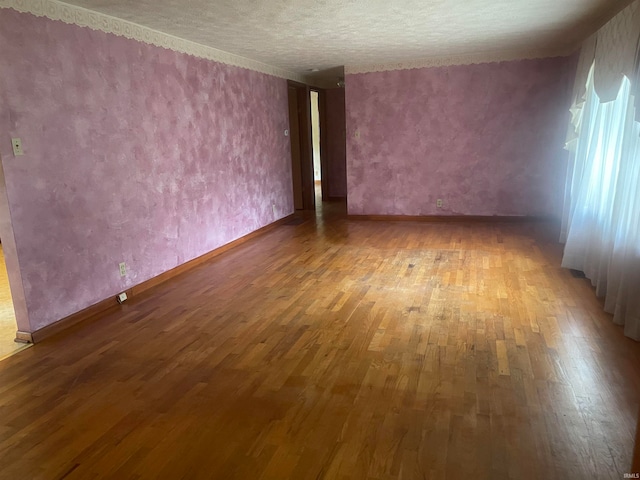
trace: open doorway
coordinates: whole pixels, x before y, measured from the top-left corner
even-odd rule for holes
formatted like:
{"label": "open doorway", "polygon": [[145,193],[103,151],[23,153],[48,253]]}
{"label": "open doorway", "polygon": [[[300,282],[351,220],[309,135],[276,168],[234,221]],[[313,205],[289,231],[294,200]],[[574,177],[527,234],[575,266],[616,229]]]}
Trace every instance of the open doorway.
{"label": "open doorway", "polygon": [[328,179],[327,162],[323,157],[324,146],[326,142],[325,135],[325,90],[312,87],[293,81],[288,81],[289,122],[292,168],[292,185],[294,205],[296,210],[314,210],[321,201],[328,198]]}
{"label": "open doorway", "polygon": [[288,85],[289,119],[292,169],[293,193],[294,206],[296,210],[315,210],[315,196],[311,132],[310,91],[309,86],[289,80]]}
{"label": "open doorway", "polygon": [[[5,181],[3,161],[8,160],[0,158],[0,360],[3,360],[17,352],[32,345],[28,343],[16,343],[17,337],[22,342],[29,342],[31,338],[23,293],[20,289],[22,283],[18,271],[16,246],[12,227]],[[13,273],[10,284],[9,276],[9,270]],[[20,315],[16,315],[16,310],[20,311]],[[14,287],[13,293],[10,285]]]}
{"label": "open doorway", "polygon": [[17,326],[15,312],[11,293],[6,265],[4,249],[2,243],[0,243],[0,361],[22,349],[26,348],[26,344],[15,342]]}
{"label": "open doorway", "polygon": [[321,139],[319,92],[315,90],[310,90],[310,105],[311,115],[312,145],[313,168],[314,178],[314,188],[316,199],[316,204],[318,204],[318,200],[322,201],[322,173],[321,150]]}

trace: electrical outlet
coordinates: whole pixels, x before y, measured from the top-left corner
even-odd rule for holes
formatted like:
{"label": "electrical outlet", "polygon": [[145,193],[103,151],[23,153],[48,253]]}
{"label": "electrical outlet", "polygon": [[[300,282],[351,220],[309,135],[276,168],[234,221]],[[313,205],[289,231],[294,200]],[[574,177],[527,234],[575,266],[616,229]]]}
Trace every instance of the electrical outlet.
{"label": "electrical outlet", "polygon": [[275,217],[277,214],[276,204],[274,202],[272,205],[272,210]]}
{"label": "electrical outlet", "polygon": [[125,262],[121,262],[119,265],[119,269],[121,277],[123,277],[127,275],[126,263]]}
{"label": "electrical outlet", "polygon": [[441,199],[437,199],[436,204],[437,208],[442,208],[443,206],[443,200]]}
{"label": "electrical outlet", "polygon": [[14,156],[20,156],[24,155],[22,144],[20,138],[12,138],[12,145]]}

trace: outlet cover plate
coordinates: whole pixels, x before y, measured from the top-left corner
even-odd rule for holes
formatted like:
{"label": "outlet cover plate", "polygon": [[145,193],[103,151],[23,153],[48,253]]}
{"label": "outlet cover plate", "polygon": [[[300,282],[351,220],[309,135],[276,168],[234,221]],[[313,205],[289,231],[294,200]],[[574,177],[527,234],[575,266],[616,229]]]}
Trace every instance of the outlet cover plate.
{"label": "outlet cover plate", "polygon": [[21,139],[19,138],[12,138],[12,147],[14,155],[15,156],[20,156],[24,155],[23,147],[22,146]]}

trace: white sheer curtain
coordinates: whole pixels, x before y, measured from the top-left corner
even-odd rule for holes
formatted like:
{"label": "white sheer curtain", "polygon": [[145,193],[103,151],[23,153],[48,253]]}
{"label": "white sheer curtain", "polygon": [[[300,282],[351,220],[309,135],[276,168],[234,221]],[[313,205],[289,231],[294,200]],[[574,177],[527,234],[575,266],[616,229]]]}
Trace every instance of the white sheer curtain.
{"label": "white sheer curtain", "polygon": [[615,100],[602,104],[594,88],[594,69],[592,65],[587,82],[584,103],[571,119],[578,137],[568,145],[571,155],[570,173],[567,184],[568,200],[563,221],[563,238],[566,242],[562,266],[583,271],[596,288],[596,295],[605,297],[605,310],[613,314],[615,323],[624,325],[624,334],[640,342],[640,123],[635,120],[635,101],[629,79],[625,77]]}

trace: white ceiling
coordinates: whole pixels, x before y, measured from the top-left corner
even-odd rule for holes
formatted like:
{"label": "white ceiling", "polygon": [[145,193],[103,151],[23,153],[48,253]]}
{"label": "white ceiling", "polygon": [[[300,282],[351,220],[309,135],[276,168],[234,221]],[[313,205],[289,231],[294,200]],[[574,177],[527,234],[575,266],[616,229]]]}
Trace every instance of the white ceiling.
{"label": "white ceiling", "polygon": [[306,74],[311,69],[323,70],[342,65],[362,65],[392,63],[435,57],[489,54],[506,50],[547,54],[566,53],[622,8],[629,4],[631,0],[216,0],[65,0],[65,2],[136,23],[159,31],[294,72]]}

